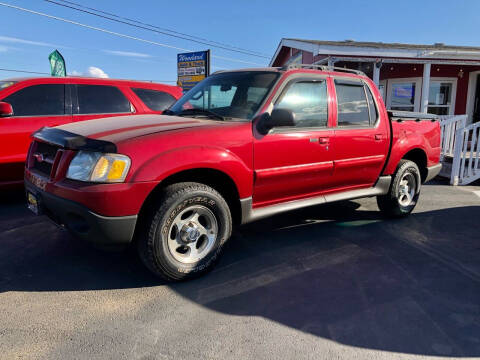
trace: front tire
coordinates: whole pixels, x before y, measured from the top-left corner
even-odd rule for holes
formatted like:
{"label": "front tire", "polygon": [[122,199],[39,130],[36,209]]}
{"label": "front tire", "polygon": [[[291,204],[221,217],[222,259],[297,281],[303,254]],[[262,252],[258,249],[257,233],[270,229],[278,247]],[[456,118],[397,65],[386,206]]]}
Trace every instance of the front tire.
{"label": "front tire", "polygon": [[403,217],[408,215],[412,212],[416,205],[420,194],[421,180],[420,171],[417,165],[413,162],[409,160],[401,160],[393,177],[392,183],[390,187],[389,193],[385,195],[377,196],[377,203],[380,210],[388,217]]}
{"label": "front tire", "polygon": [[146,221],[143,233],[138,240],[138,248],[140,256],[145,265],[155,274],[169,281],[176,281],[183,280],[198,276],[207,272],[213,268],[219,258],[225,243],[230,237],[232,229],[232,219],[228,205],[221,195],[214,189],[204,184],[188,182],[171,185],[165,188],[156,205]]}

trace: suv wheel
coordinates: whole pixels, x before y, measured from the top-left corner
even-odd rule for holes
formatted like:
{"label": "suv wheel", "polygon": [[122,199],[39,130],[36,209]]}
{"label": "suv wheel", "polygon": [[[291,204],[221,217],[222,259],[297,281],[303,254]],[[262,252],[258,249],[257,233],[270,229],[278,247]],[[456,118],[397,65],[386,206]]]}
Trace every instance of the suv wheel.
{"label": "suv wheel", "polygon": [[418,167],[414,162],[407,160],[401,160],[393,177],[392,183],[388,194],[377,197],[377,203],[380,210],[386,215],[390,217],[402,217],[410,214],[415,207],[420,194],[421,180],[420,172]]}
{"label": "suv wheel", "polygon": [[138,240],[138,247],[140,256],[145,264],[151,271],[167,280],[178,281],[200,275],[212,269],[220,256],[223,246],[230,236],[232,229],[232,219],[228,205],[221,195],[214,189],[204,184],[190,182],[171,185],[165,189],[156,206],[146,222],[143,234]]}

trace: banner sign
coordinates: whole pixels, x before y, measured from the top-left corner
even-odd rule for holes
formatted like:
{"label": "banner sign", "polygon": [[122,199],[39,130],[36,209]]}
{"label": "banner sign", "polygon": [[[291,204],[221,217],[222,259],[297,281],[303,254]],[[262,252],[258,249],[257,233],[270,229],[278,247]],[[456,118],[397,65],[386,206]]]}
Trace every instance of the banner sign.
{"label": "banner sign", "polygon": [[210,50],[205,51],[177,54],[177,85],[183,88],[184,93],[185,92],[191,89],[199,82],[206,78],[210,73]]}
{"label": "banner sign", "polygon": [[65,77],[66,75],[66,70],[65,61],[63,57],[58,50],[56,50],[50,54],[48,58],[49,58],[50,63],[51,67],[51,74],[52,76],[61,77]]}

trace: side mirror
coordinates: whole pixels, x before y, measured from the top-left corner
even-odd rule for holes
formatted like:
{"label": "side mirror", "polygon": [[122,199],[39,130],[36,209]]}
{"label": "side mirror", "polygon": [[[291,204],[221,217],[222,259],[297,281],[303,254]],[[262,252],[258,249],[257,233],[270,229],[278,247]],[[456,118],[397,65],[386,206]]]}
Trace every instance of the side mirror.
{"label": "side mirror", "polygon": [[262,115],[258,123],[257,128],[260,134],[265,135],[274,127],[292,127],[296,125],[295,119],[295,115],[292,110],[287,109],[283,109],[274,109],[270,115],[266,113]]}
{"label": "side mirror", "polygon": [[0,102],[0,117],[5,117],[12,116],[13,114],[13,109],[11,105],[11,104],[4,102]]}

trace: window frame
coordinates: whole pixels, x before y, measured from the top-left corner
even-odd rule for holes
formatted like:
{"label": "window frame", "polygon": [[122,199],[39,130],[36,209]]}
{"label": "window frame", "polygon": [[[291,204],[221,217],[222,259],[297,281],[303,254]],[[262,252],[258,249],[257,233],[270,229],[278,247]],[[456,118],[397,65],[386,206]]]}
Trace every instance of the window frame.
{"label": "window frame", "polygon": [[285,79],[277,90],[275,96],[270,103],[269,107],[271,111],[284,96],[292,84],[299,82],[314,82],[325,81],[327,93],[327,122],[326,126],[318,127],[296,127],[292,126],[284,127],[275,127],[270,130],[269,134],[275,133],[296,132],[306,132],[328,130],[332,130],[331,119],[331,108],[330,106],[331,94],[328,82],[329,75],[323,74],[314,74],[298,73],[300,74],[295,74]]}
{"label": "window frame", "polygon": [[27,84],[24,86],[18,88],[11,92],[7,95],[0,99],[3,102],[10,96],[30,87],[45,85],[64,85],[64,104],[65,114],[56,114],[34,115],[16,115],[14,114],[8,118],[35,118],[58,117],[72,117],[72,96],[70,88],[67,83],[57,82],[50,83],[39,83]]}
{"label": "window frame", "polygon": [[[358,78],[354,78],[346,76],[331,76],[332,85],[333,91],[335,95],[335,103],[336,109],[334,125],[335,130],[375,129],[378,128],[380,121],[380,108],[376,97],[374,92],[369,84],[365,80]],[[354,126],[346,125],[341,126],[338,123],[339,106],[337,92],[335,80],[338,79],[354,82],[358,82],[362,84],[365,96],[365,99],[367,103],[367,107],[369,116],[369,125],[352,125]],[[374,124],[370,124],[371,115],[370,112],[370,106],[368,106],[368,101],[367,88],[370,92],[375,106],[377,111],[376,120]]]}
{"label": "window frame", "polygon": [[[97,115],[120,114],[133,114],[137,112],[137,110],[135,106],[132,102],[129,96],[122,90],[120,86],[107,84],[85,83],[76,83],[69,85],[71,86],[72,102],[72,116],[92,116]],[[100,86],[111,87],[115,88],[123,95],[130,105],[130,112],[114,112],[92,113],[79,113],[79,109],[78,86]]]}

